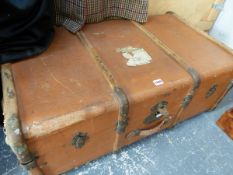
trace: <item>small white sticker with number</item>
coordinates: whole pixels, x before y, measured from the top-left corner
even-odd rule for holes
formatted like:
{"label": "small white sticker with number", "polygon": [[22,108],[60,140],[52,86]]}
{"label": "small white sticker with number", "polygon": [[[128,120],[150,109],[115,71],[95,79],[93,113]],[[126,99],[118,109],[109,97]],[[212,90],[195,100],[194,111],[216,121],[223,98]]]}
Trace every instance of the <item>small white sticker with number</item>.
{"label": "small white sticker with number", "polygon": [[153,82],[155,86],[160,86],[164,84],[164,81],[161,79],[156,79],[158,80],[154,80]]}

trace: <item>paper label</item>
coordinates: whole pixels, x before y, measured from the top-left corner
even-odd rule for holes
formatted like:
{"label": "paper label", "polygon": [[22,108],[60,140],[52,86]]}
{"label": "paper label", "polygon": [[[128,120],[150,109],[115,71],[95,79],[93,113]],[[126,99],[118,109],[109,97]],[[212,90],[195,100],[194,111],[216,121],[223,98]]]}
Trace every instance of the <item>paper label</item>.
{"label": "paper label", "polygon": [[136,66],[148,64],[150,63],[152,59],[150,55],[142,48],[134,48],[130,46],[129,47],[123,48],[119,48],[115,51],[120,52],[121,52],[123,57],[127,60],[127,65],[130,66]]}
{"label": "paper label", "polygon": [[154,80],[153,82],[155,86],[162,86],[164,83],[165,82],[161,79],[156,79],[158,80]]}

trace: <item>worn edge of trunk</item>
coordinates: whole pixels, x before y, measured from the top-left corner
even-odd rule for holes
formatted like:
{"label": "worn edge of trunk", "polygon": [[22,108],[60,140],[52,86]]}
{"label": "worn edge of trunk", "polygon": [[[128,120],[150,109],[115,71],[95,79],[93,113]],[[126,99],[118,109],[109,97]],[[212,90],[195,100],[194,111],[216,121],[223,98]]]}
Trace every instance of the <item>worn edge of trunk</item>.
{"label": "worn edge of trunk", "polygon": [[224,98],[233,87],[233,78],[229,83],[227,87],[222,95],[216,102],[213,106],[213,107],[208,110],[208,111],[212,111],[215,110]]}
{"label": "worn edge of trunk", "polygon": [[18,160],[21,166],[28,170],[28,173],[34,175],[41,175],[43,174],[37,165],[35,158],[30,152],[27,145],[22,132],[20,120],[18,117],[18,112],[17,99],[12,72],[11,69],[11,64],[5,64],[1,66],[1,74],[3,90],[3,100],[4,122],[4,132],[6,136],[6,144],[10,146],[11,149],[17,157]]}

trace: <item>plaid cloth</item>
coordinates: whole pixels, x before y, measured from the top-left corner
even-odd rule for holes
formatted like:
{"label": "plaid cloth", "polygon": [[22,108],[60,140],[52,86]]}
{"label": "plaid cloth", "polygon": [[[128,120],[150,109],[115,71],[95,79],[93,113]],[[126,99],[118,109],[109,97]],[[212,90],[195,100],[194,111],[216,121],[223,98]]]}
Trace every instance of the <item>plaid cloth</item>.
{"label": "plaid cloth", "polygon": [[142,23],[147,21],[148,9],[148,0],[54,0],[55,5],[56,17],[56,25],[62,25],[70,31],[74,33],[81,29],[82,26],[86,23],[90,23],[99,22],[108,19],[122,18],[134,20]]}

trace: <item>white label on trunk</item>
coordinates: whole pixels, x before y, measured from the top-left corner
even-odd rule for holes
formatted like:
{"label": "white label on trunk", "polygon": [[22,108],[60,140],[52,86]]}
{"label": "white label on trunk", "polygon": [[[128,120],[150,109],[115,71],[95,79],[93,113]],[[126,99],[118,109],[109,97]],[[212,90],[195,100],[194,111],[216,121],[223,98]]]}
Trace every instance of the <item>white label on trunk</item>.
{"label": "white label on trunk", "polygon": [[160,86],[164,84],[164,81],[161,79],[156,79],[158,80],[155,80],[152,82],[156,85],[154,86]]}
{"label": "white label on trunk", "polygon": [[150,63],[152,59],[150,55],[142,48],[134,48],[130,46],[129,47],[123,48],[119,48],[115,51],[122,53],[122,55],[127,61],[127,65],[130,66],[136,66],[148,64]]}

